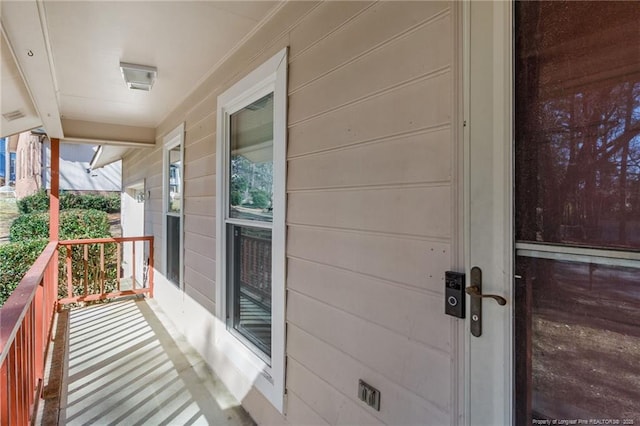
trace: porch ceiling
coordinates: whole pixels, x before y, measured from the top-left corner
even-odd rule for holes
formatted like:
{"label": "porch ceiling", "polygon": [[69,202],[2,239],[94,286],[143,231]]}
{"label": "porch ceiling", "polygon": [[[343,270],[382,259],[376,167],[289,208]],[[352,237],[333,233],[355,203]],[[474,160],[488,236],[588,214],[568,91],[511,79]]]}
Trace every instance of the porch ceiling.
{"label": "porch ceiling", "polygon": [[[259,27],[282,3],[275,1],[197,1],[91,2],[40,0],[7,0],[0,2],[0,20],[6,40],[2,46],[2,115],[20,107],[31,119],[18,126],[11,126],[3,118],[0,137],[43,125],[49,136],[69,142],[150,145],[155,143],[155,128],[174,109],[249,35]],[[150,92],[128,90],[121,76],[119,66],[120,61],[158,67],[158,79]],[[16,58],[13,69],[7,58]]]}

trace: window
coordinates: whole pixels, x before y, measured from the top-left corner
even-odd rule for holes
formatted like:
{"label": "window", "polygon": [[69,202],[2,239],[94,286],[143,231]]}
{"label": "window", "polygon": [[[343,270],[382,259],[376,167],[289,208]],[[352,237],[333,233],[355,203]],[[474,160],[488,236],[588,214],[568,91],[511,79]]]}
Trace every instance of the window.
{"label": "window", "polygon": [[182,279],[183,236],[182,227],[183,217],[182,213],[183,197],[183,145],[184,125],[181,125],[164,137],[163,174],[163,201],[165,237],[164,242],[165,254],[164,258],[165,264],[165,277],[176,286],[181,287]]}
{"label": "window", "polygon": [[287,53],[285,49],[255,70],[220,96],[218,100],[217,175],[217,253],[217,316],[222,319],[223,329],[218,335],[220,345],[235,352],[227,355],[248,375],[255,375],[251,369],[258,372],[255,381],[256,386],[281,412],[283,408],[284,378],[284,356],[285,244],[286,108],[286,77]]}

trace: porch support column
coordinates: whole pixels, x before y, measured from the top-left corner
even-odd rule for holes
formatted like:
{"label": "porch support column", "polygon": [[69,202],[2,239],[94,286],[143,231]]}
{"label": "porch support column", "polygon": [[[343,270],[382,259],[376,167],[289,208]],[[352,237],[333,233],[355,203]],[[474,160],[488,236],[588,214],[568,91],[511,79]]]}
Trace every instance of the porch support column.
{"label": "porch support column", "polygon": [[59,139],[55,138],[50,138],[51,156],[50,163],[51,167],[50,180],[50,205],[49,212],[50,216],[49,237],[49,241],[59,241]]}

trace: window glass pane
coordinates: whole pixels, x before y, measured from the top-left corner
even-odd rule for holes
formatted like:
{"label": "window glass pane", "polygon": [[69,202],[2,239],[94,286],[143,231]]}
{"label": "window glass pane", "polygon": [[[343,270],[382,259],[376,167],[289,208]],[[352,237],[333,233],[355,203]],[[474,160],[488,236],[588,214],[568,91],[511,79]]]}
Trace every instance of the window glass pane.
{"label": "window glass pane", "polygon": [[272,222],[273,215],[272,206],[273,184],[273,92],[240,110],[230,116],[230,148],[229,217]]}
{"label": "window glass pane", "polygon": [[[516,289],[516,375],[515,386],[520,415],[516,424],[531,424],[534,419],[640,419],[640,406],[637,401],[640,387],[640,287],[638,268],[521,257],[517,257],[517,271],[522,278],[517,280]],[[530,411],[523,410],[530,397]]]}
{"label": "window glass pane", "polygon": [[228,305],[227,310],[229,314],[228,323],[229,327],[233,328],[269,357],[271,353],[271,251],[271,230],[259,229],[234,225],[228,225]]}
{"label": "window glass pane", "polygon": [[180,167],[181,165],[181,156],[180,145],[179,145],[168,151],[169,162],[168,167],[168,195],[169,197],[167,201],[168,203],[167,208],[168,212],[180,213],[181,209],[181,205],[182,179]]}
{"label": "window glass pane", "polygon": [[167,260],[166,274],[167,278],[175,284],[179,284],[180,280],[180,218],[175,216],[168,215],[166,216],[167,222],[167,237],[166,250]]}
{"label": "window glass pane", "polygon": [[518,240],[640,249],[640,48],[640,9],[637,2],[554,2],[516,2],[516,121],[516,231]]}

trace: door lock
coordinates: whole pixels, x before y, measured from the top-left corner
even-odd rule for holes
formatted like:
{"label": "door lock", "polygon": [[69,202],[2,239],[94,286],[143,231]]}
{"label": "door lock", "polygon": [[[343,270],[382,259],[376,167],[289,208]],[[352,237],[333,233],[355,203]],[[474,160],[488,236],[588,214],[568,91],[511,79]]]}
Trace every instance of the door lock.
{"label": "door lock", "polygon": [[471,325],[470,323],[471,334],[476,337],[480,337],[482,333],[482,298],[489,298],[495,300],[498,304],[502,306],[506,305],[507,300],[501,296],[489,294],[482,294],[482,272],[480,268],[476,266],[471,269],[470,276],[471,285],[465,289],[465,292],[470,295],[471,299],[470,303]]}

